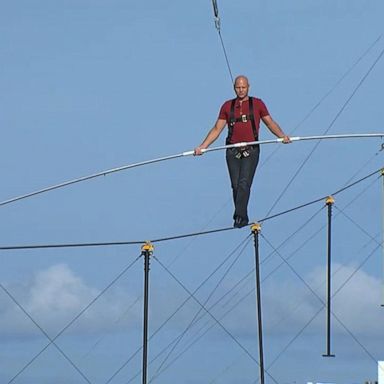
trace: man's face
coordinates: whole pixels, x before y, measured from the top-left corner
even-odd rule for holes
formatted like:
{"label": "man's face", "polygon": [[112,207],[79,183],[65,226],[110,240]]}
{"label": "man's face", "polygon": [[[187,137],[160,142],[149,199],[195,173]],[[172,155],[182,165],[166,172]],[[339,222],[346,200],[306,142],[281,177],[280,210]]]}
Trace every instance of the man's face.
{"label": "man's face", "polygon": [[247,80],[243,78],[240,78],[236,80],[234,88],[236,94],[238,98],[243,99],[247,97],[248,96],[249,86],[248,82]]}

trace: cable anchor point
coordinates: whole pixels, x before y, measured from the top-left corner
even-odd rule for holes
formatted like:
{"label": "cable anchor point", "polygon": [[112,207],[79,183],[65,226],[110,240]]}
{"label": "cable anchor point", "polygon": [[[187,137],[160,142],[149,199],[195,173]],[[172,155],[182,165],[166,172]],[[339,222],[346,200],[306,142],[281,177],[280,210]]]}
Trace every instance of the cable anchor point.
{"label": "cable anchor point", "polygon": [[145,244],[143,244],[141,248],[142,254],[147,254],[152,255],[154,250],[154,246],[153,245],[150,241],[146,241]]}
{"label": "cable anchor point", "polygon": [[328,196],[326,199],[326,205],[333,205],[335,202],[335,198],[334,200],[333,196]]}
{"label": "cable anchor point", "polygon": [[260,233],[261,229],[261,224],[259,223],[253,223],[251,226],[251,231],[253,234],[257,234]]}

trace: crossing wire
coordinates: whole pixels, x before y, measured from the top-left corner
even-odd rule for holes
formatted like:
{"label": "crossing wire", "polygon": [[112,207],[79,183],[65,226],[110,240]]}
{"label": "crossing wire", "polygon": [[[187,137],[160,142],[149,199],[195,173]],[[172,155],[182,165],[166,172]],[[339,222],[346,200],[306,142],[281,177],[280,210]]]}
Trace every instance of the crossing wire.
{"label": "crossing wire", "polygon": [[[324,94],[310,110],[304,117],[289,133],[291,135],[308,120],[311,115],[318,109],[327,98],[328,96],[332,94],[343,81],[357,66],[370,52],[377,44],[383,35],[379,35],[378,37],[363,53],[346,71],[330,89]],[[278,147],[263,161],[262,165],[265,165],[276,153],[282,147]]]}
{"label": "crossing wire", "polygon": [[[249,234],[246,238],[241,241],[239,245],[237,245],[215,269],[203,280],[193,292],[193,294],[196,294],[220,269],[235,253],[241,247],[248,242],[250,236]],[[157,335],[184,306],[193,297],[189,296],[174,310],[174,312],[169,315],[165,321],[150,335],[149,340],[150,341]],[[127,365],[140,351],[143,347],[140,347],[122,364],[118,370],[114,372],[112,376],[107,380],[106,384],[110,383]]]}
{"label": "crossing wire", "polygon": [[[52,248],[69,247],[98,246],[119,245],[123,245],[142,244],[144,241],[136,241],[134,242],[120,242],[98,243],[74,244],[50,245],[36,246],[32,246],[29,248]],[[162,241],[166,241],[181,238],[203,234],[218,232],[225,230],[234,229],[232,228],[226,228],[222,229],[209,231],[202,233],[191,234],[154,240],[159,242]],[[227,64],[230,74],[232,80],[233,82],[233,78],[232,74],[227,55],[224,44],[220,31],[220,26],[218,30]],[[17,247],[13,249],[25,249],[25,247]],[[263,221],[269,219],[273,217],[266,217]],[[217,3],[213,0],[213,3],[216,4],[216,10],[217,8]],[[51,343],[52,344],[56,345],[53,340]],[[296,209],[302,208],[301,206]],[[90,381],[86,379],[88,382]],[[219,21],[220,24],[220,18]]]}
{"label": "crossing wire", "polygon": [[[186,334],[191,328],[194,324],[202,311],[203,311],[203,307],[200,307],[198,311],[197,311],[192,319],[184,330],[179,336],[169,352],[158,368],[154,378],[161,373],[161,369],[165,364],[170,357],[172,353],[176,348]],[[206,307],[209,301],[222,283],[229,272],[230,272],[245,250],[248,244],[249,243],[245,243],[245,244],[237,256],[231,263],[217,283],[211,292],[203,302],[204,307]],[[250,239],[251,235],[248,235],[247,239]],[[154,258],[156,261],[157,259],[155,256]]]}
{"label": "crossing wire", "polygon": [[348,283],[358,271],[362,269],[362,268],[366,263],[376,252],[376,251],[380,249],[381,245],[382,244],[378,244],[368,255],[367,257],[363,259],[361,263],[357,266],[347,279],[345,280],[341,286],[340,285],[336,291],[335,289],[334,296],[340,292]]}
{"label": "crossing wire", "polygon": [[[384,54],[384,48],[364,75],[354,89],[351,94],[344,103],[336,115],[327,128],[323,133],[325,136],[329,131],[334,125],[354,96],[363,84],[373,70]],[[319,140],[314,146],[310,152],[298,168],[278,197],[275,201],[272,206],[268,211],[267,216],[271,215],[270,214],[284,195],[289,188],[293,182],[297,177],[305,165],[309,160],[320,144]]]}
{"label": "crossing wire", "polygon": [[[210,326],[201,334],[193,340],[180,352],[176,355],[173,359],[159,374],[160,374],[166,370],[172,365],[188,351],[194,345],[214,327],[215,323]],[[241,279],[229,290],[223,295],[213,304],[209,308],[210,312],[214,308],[221,302],[230,294],[241,284],[253,275],[254,271],[254,268],[249,272]],[[301,225],[295,232],[288,236],[286,241],[282,242],[281,246],[291,239],[299,232],[322,210],[324,210],[322,206],[320,210],[319,210]],[[240,303],[254,292],[254,289],[252,289],[239,301],[221,316],[220,317],[220,321],[230,313],[234,310],[234,308],[240,304]],[[198,332],[200,332],[209,324],[205,323]],[[196,323],[202,319],[205,315],[205,314],[199,317],[196,321]],[[262,261],[264,264],[268,257]],[[227,302],[224,306],[228,306]],[[168,345],[170,345],[174,342],[172,342]],[[239,293],[237,291],[236,295]]]}
{"label": "crossing wire", "polygon": [[[348,186],[342,188],[334,193],[333,195],[335,195],[342,192],[351,187],[370,177],[378,172],[379,171],[376,171],[372,173],[353,183]],[[66,326],[52,341],[56,340],[56,338],[60,336],[75,320],[75,318],[71,323]],[[87,310],[92,303],[82,311],[82,313],[77,316],[76,319],[83,313]],[[43,352],[51,343],[49,343],[44,350],[41,351],[33,360]],[[158,241],[167,240],[171,239],[169,238],[165,238],[167,239],[158,239]],[[126,242],[130,244],[135,243],[135,244],[140,242]],[[114,243],[103,243],[104,246],[105,244],[110,245]],[[10,249],[13,247],[4,247],[4,249]],[[23,247],[18,246],[16,249],[22,249]],[[70,244],[71,247],[76,246],[75,244]],[[50,246],[46,245],[42,247],[46,248]],[[39,246],[37,246],[32,246],[32,248],[35,248]],[[60,247],[66,246],[61,244]],[[117,243],[117,244],[121,245],[121,242]],[[90,244],[88,243],[85,245],[89,246]],[[180,239],[180,236],[175,237]],[[97,243],[98,246],[102,243]],[[213,231],[207,231],[211,233]],[[105,290],[100,294],[101,295]],[[319,201],[319,199],[315,201]],[[94,302],[97,298],[95,298]],[[80,245],[83,246],[84,244]],[[121,272],[124,273],[125,271]],[[56,247],[56,245],[53,246]],[[323,197],[322,200],[324,199]]]}
{"label": "crossing wire", "polygon": [[[96,301],[124,275],[140,258],[142,256],[140,255],[122,270],[99,294],[86,306],[63,328],[57,333],[55,337],[51,338],[48,335],[47,338],[49,339],[49,343],[26,364],[24,366],[14,377],[8,384],[9,384],[24,371],[52,344],[56,345],[55,342],[63,333],[83,315]],[[4,289],[2,285],[0,287]]]}
{"label": "crossing wire", "polygon": [[[321,312],[323,310],[324,306],[322,306],[312,317],[286,345],[268,366],[268,368],[271,368],[280,358],[286,351],[298,338],[304,331],[315,319]],[[334,298],[345,286],[352,278],[362,267],[366,262],[374,253],[380,246],[380,245],[373,250],[353,272],[337,290],[333,293],[332,297]],[[369,356],[371,357],[370,353]]]}
{"label": "crossing wire", "polygon": [[[215,15],[217,22],[219,35],[221,40],[224,52],[226,58],[232,81],[233,81],[233,79],[229,65],[223,41],[221,37],[220,30],[220,18],[219,20],[218,15],[217,2],[213,1],[215,13]],[[321,312],[322,308],[321,308],[305,326],[294,338],[286,347],[283,351],[277,358],[278,359],[281,354],[295,341],[304,330],[313,320]],[[156,241],[164,241],[169,240],[169,238],[165,238],[163,239],[159,239]],[[163,362],[158,370],[163,366],[164,362]],[[155,376],[151,381],[157,378],[156,374]],[[375,43],[375,45],[378,40],[378,38]],[[314,107],[316,109],[318,105]],[[340,192],[345,189],[343,189],[338,192]],[[340,81],[344,78],[345,77],[343,77]],[[173,350],[176,347],[174,346]],[[328,94],[324,97],[328,96]],[[267,217],[265,220],[268,219]],[[160,374],[162,373],[161,371]]]}
{"label": "crossing wire", "polygon": [[[289,347],[302,333],[312,322],[317,316],[321,311],[324,306],[322,306],[319,310],[305,325],[298,333],[294,338],[289,341],[289,342],[268,367],[269,369],[276,362]],[[378,243],[377,247],[371,252],[347,279],[333,294],[334,298],[341,290],[351,279],[357,272],[366,262],[382,244]],[[271,276],[284,262],[282,262],[279,266],[266,276],[264,277],[263,282]],[[253,288],[246,293],[241,300],[243,300],[254,292]],[[306,242],[289,256],[285,259],[287,260],[291,258],[301,247],[305,245]],[[355,341],[367,352],[366,348],[352,335]],[[354,202],[356,199],[360,197],[361,193],[359,193],[347,206]],[[310,236],[309,240],[313,238],[315,236]],[[263,261],[264,262],[268,259],[270,255]],[[369,357],[373,356],[368,352]],[[277,248],[278,250],[284,242]],[[337,271],[333,273],[334,276],[337,272]],[[315,235],[319,232],[317,231],[314,235]],[[364,189],[363,193],[366,191]],[[358,226],[358,224],[354,223],[355,224]],[[368,236],[370,235],[366,233]],[[246,275],[244,279],[247,277]],[[222,316],[220,319],[222,320]],[[323,209],[324,207],[320,208]],[[231,308],[234,309],[235,307]]]}
{"label": "crossing wire", "polygon": [[348,215],[344,212],[345,211],[340,209],[335,205],[334,204],[335,209],[345,217],[352,223],[363,233],[379,246],[383,245],[382,244],[380,241],[376,240],[374,236],[373,236],[368,232],[359,224]]}
{"label": "crossing wire", "polygon": [[[198,341],[214,326],[214,324],[205,331],[205,332],[192,342],[171,361],[164,370],[168,368],[171,365],[177,360],[186,352]],[[313,215],[301,226],[291,235],[285,240],[281,243],[278,249],[283,245],[302,229],[315,217],[322,211],[324,207],[322,207]],[[226,296],[230,293],[240,284],[251,276],[254,270],[252,270],[244,277],[229,291],[214,304],[209,308],[211,310]],[[227,312],[224,316],[230,312],[242,301],[251,294],[253,293],[254,289],[252,289],[232,308]],[[285,263],[283,262],[279,265],[264,278],[263,282],[271,276],[278,269]],[[297,338],[302,331],[312,322],[312,319],[286,347],[285,349],[289,347]],[[308,241],[306,241],[287,258],[287,260],[296,254]],[[365,192],[367,188],[359,193],[347,206],[351,204]],[[267,261],[274,252],[268,256],[263,260],[263,264]],[[315,235],[319,234],[317,230],[316,233],[309,238],[309,242]],[[371,184],[367,187],[372,187],[372,182]],[[219,318],[222,320],[223,316]],[[204,326],[200,329],[202,329],[206,326]],[[318,315],[316,314],[314,318]],[[201,320],[201,316],[199,320],[197,321]]]}
{"label": "crossing wire", "polygon": [[[88,377],[81,371],[78,367],[62,349],[55,343],[55,339],[52,339],[48,334],[37,322],[31,315],[24,307],[11,293],[4,285],[0,283],[0,287],[6,294],[16,305],[24,314],[24,315],[30,319],[30,320],[41,332],[50,342],[49,345],[53,344],[54,346],[60,353],[71,365],[82,377],[87,383],[92,384]],[[26,365],[13,376],[8,382],[9,384],[15,381],[17,377],[19,377],[25,369],[29,367],[32,361]]]}
{"label": "crossing wire", "polygon": [[[236,344],[246,353],[248,357],[252,360],[258,365],[260,364],[257,360],[242,343],[240,343],[238,339],[221,323],[219,319],[210,312],[196,297],[165,265],[158,259],[157,260],[158,262],[167,273],[187,292],[194,300],[197,304],[203,308],[203,309],[217,324],[232,340]],[[277,384],[279,382],[269,373],[267,369],[265,369],[266,374]]]}
{"label": "crossing wire", "polygon": [[[325,306],[325,302],[306,281],[291,265],[276,249],[276,252],[283,261],[289,268],[307,288],[320,302],[321,303]],[[357,338],[342,321],[332,310],[331,312],[333,316],[338,322],[341,326],[360,346],[372,360],[376,362],[377,360],[369,351]],[[273,248],[274,248],[270,241],[267,240],[265,236],[262,233],[261,235],[266,242]]]}

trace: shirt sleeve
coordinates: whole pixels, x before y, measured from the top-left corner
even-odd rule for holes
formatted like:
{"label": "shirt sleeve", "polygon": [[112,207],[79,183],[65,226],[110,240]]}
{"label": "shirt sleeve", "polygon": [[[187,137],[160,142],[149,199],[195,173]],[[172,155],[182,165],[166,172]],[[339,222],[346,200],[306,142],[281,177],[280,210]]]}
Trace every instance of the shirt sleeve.
{"label": "shirt sleeve", "polygon": [[269,115],[269,112],[264,102],[260,99],[258,99],[260,111],[260,117],[263,117]]}
{"label": "shirt sleeve", "polygon": [[221,107],[218,118],[219,119],[228,121],[229,115],[228,117],[228,112],[227,103],[228,102],[224,103]]}

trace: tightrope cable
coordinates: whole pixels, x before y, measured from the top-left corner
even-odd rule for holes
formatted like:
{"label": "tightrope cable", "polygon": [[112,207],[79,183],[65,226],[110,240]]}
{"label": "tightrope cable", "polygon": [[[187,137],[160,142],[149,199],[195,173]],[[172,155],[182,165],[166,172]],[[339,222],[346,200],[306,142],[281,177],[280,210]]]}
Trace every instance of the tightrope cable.
{"label": "tightrope cable", "polygon": [[[146,241],[121,241],[117,242],[106,242],[88,243],[66,244],[55,244],[33,245],[4,246],[0,246],[0,251],[11,250],[43,249],[55,248],[78,247],[87,247],[108,246],[123,245],[142,244]],[[161,238],[151,240],[152,243],[156,243],[197,236],[205,235],[227,231],[237,229],[232,227],[226,227],[217,229],[192,233]],[[295,207],[256,221],[261,223],[274,218],[287,214],[325,200],[330,195],[326,195]],[[382,168],[380,168],[352,183],[330,194],[334,196],[341,193],[350,188],[362,182],[380,172],[381,172]]]}

